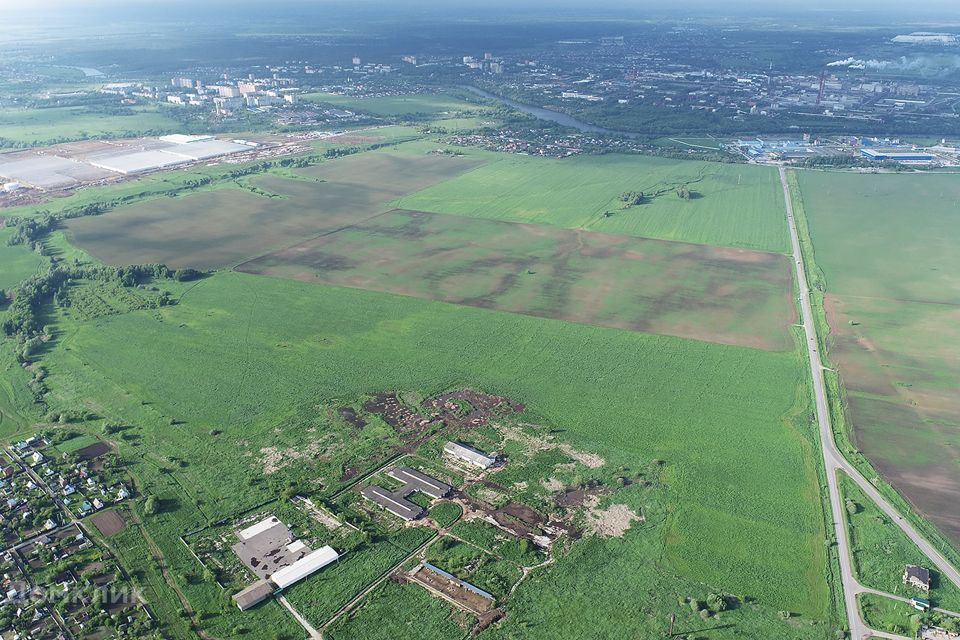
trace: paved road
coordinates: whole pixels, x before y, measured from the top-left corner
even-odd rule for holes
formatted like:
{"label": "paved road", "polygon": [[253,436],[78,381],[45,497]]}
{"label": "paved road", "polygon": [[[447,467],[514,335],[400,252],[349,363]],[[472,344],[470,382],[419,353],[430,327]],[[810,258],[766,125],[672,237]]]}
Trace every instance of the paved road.
{"label": "paved road", "polygon": [[842,455],[835,443],[831,426],[823,373],[824,367],[820,357],[810,297],[785,168],[780,165],[779,170],[785,202],[801,305],[802,319],[810,362],[820,438],[840,559],[842,583],[851,636],[855,640],[871,637],[895,638],[899,637],[870,630],[862,620],[856,601],[856,594],[865,590],[855,579],[852,566],[852,557],[845,528],[846,524],[838,485],[837,472],[842,471],[851,477],[855,482],[876,504],[923,552],[944,577],[960,587],[960,573],[924,538],[894,508]]}

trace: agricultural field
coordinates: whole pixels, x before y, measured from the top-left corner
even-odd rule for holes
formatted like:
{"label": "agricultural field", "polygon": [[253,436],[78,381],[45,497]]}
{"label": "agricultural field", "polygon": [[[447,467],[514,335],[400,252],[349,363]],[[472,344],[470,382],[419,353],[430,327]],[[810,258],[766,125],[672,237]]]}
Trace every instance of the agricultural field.
{"label": "agricultural field", "polygon": [[954,542],[960,541],[960,522],[955,509],[960,489],[960,384],[960,255],[955,249],[960,233],[956,218],[960,187],[953,175],[874,175],[804,172],[799,175],[802,198],[819,267],[826,282],[825,308],[830,329],[829,356],[841,375],[846,394],[846,409],[854,442],[892,485]]}
{"label": "agricultural field", "polygon": [[380,116],[414,116],[419,115],[436,117],[442,115],[476,111],[482,109],[482,105],[451,95],[444,94],[424,95],[406,95],[375,97],[359,97],[325,93],[310,93],[302,96],[304,101],[326,103],[340,108],[361,111]]}
{"label": "agricultural field", "polygon": [[396,210],[237,266],[240,271],[382,291],[550,318],[776,350],[793,348],[789,325],[793,322],[792,285],[787,257],[778,254],[710,247],[532,225],[410,211]]}
{"label": "agricultural field", "polygon": [[385,203],[408,192],[454,176],[475,166],[474,162],[465,159],[435,156],[413,158],[386,153],[368,153],[325,163],[298,172],[298,179],[269,176],[257,176],[235,187],[189,194],[181,197],[158,199],[113,210],[103,215],[70,220],[67,226],[69,240],[107,264],[162,263],[174,268],[187,267],[209,269],[225,267],[370,218],[389,210]]}
{"label": "agricultural field", "polygon": [[[576,541],[561,562],[533,573],[512,596],[514,614],[486,632],[491,637],[517,637],[535,628],[540,636],[615,630],[637,638],[663,634],[674,610],[689,628],[701,628],[704,620],[683,597],[703,601],[711,590],[752,599],[717,618],[716,638],[833,638],[821,516],[802,371],[793,352],[778,353],[569,323],[373,292],[226,272],[192,284],[178,305],[90,319],[60,316],[56,327],[61,338],[45,356],[51,411],[85,408],[129,426],[115,440],[140,481],[138,491],[159,496],[164,506],[158,515],[144,518],[144,528],[163,552],[172,580],[199,613],[212,613],[210,633],[227,635],[235,625],[252,627],[278,611],[273,605],[244,617],[213,587],[193,578],[202,571],[178,537],[187,531],[272,498],[289,483],[311,483],[322,491],[352,454],[323,439],[326,429],[350,426],[327,417],[331,406],[380,390],[416,390],[422,398],[446,389],[467,387],[505,394],[526,406],[527,420],[555,426],[569,446],[602,458],[609,469],[635,468],[639,461],[662,460],[653,499],[629,486],[616,495],[646,520],[620,537],[589,537]],[[375,453],[383,427],[375,425],[369,440],[358,439],[359,459]],[[291,592],[318,619],[329,609],[329,602]],[[153,568],[141,580],[159,584]],[[430,626],[443,625],[443,616],[431,614]],[[317,464],[302,460],[304,451],[313,451]],[[752,487],[749,501],[737,488]],[[591,590],[582,589],[584,576],[590,576]],[[782,610],[796,614],[787,620],[776,614]]]}
{"label": "agricultural field", "polygon": [[[581,156],[557,159],[486,154],[495,159],[482,167],[397,200],[394,204],[399,208],[654,238],[786,253],[788,236],[777,171],[770,167],[713,163],[625,155]],[[626,192],[642,192],[649,196],[647,203],[626,207],[619,197]],[[684,184],[691,196],[681,199],[676,192]]]}
{"label": "agricultural field", "polygon": [[124,114],[106,114],[84,107],[55,107],[40,109],[28,109],[10,108],[0,109],[0,141],[21,146],[36,146],[70,140],[78,140],[96,137],[134,137],[138,135],[171,133],[183,127],[182,123],[167,113],[163,107],[133,108]]}

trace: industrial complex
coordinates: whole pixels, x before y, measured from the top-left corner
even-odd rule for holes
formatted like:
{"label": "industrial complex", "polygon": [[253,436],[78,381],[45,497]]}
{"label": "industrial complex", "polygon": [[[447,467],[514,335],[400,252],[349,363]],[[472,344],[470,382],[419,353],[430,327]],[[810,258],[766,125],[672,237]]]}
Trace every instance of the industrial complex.
{"label": "industrial complex", "polygon": [[141,138],[122,140],[96,140],[60,145],[56,147],[15,152],[0,155],[0,170],[4,191],[10,192],[29,187],[45,190],[65,189],[101,180],[140,174],[252,151],[261,145],[245,140],[222,140],[206,135],[188,135],[176,134],[154,138]]}

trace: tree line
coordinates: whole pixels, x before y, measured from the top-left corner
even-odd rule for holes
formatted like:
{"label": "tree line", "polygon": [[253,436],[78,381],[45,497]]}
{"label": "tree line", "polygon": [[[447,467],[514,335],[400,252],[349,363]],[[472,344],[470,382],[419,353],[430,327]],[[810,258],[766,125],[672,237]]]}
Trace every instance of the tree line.
{"label": "tree line", "polygon": [[[162,264],[145,264],[120,267],[101,265],[76,265],[56,264],[44,273],[35,275],[20,283],[14,290],[14,298],[0,326],[4,335],[16,339],[19,344],[18,354],[22,362],[26,361],[34,350],[49,338],[41,325],[42,309],[45,303],[51,300],[66,305],[66,289],[71,281],[79,279],[92,280],[107,283],[113,282],[126,287],[131,287],[156,279],[189,279],[200,274],[193,270],[172,271]],[[161,306],[172,304],[173,300],[168,293],[164,292],[157,297],[157,304]]]}

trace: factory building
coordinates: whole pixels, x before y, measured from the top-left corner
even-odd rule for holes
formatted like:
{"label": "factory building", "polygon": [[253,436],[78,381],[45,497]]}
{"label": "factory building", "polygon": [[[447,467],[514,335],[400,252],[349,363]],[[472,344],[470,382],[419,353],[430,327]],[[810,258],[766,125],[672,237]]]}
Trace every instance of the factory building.
{"label": "factory building", "polygon": [[885,161],[889,160],[901,162],[933,162],[936,158],[933,154],[924,152],[914,151],[869,149],[861,149],[861,155],[872,160],[879,161]]}

